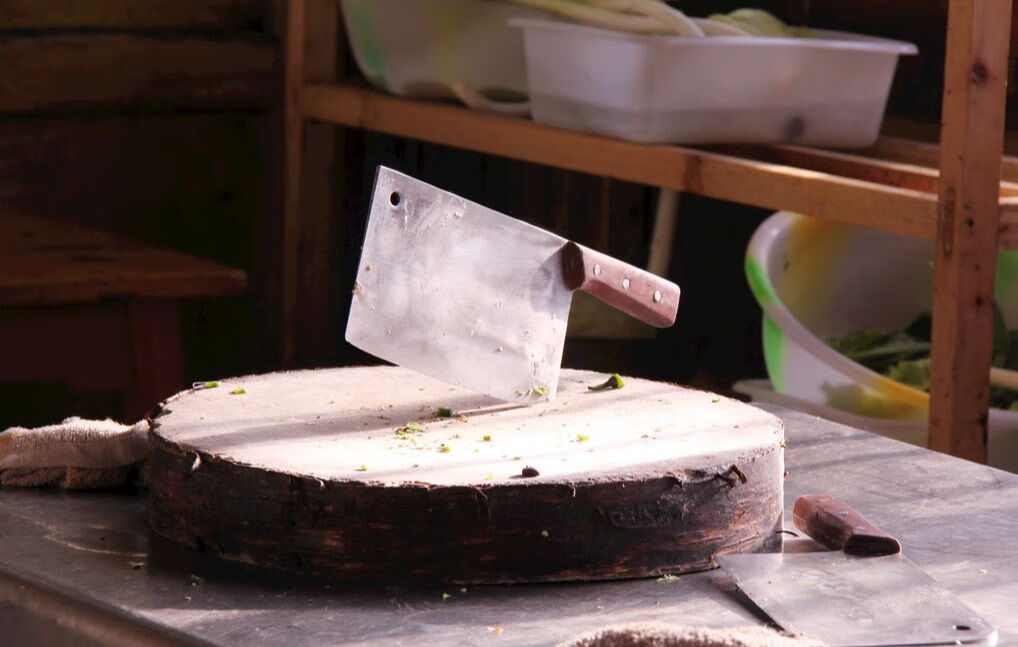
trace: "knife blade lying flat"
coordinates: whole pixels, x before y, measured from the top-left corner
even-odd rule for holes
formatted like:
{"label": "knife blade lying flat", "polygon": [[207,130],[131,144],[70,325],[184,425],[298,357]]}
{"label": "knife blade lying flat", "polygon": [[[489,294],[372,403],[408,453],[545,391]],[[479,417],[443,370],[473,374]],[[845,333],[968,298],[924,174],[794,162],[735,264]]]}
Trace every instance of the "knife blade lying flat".
{"label": "knife blade lying flat", "polygon": [[665,328],[674,322],[680,293],[678,286],[645,271],[382,166],[377,173],[366,233],[346,331],[346,341],[373,355],[430,376],[503,400],[530,404],[551,399],[556,391],[572,291],[579,288],[652,325]]}
{"label": "knife blade lying flat", "polygon": [[716,560],[754,604],[786,631],[804,635],[833,647],[853,647],[895,645],[995,645],[997,632],[979,616],[902,555],[898,541],[866,520],[847,505],[827,495],[806,495],[797,500],[793,513],[795,525],[824,546],[837,550],[809,553],[723,555]]}

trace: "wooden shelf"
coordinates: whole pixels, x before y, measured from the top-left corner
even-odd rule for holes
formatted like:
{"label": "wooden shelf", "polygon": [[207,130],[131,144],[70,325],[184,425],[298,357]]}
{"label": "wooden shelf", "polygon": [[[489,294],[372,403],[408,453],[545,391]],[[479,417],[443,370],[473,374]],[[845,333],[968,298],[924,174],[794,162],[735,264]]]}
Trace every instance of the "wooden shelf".
{"label": "wooden shelf", "polygon": [[[829,219],[927,239],[936,237],[938,169],[914,163],[931,161],[935,164],[939,154],[937,146],[891,138],[862,153],[845,153],[791,146],[716,147],[709,149],[641,144],[574,132],[539,124],[528,120],[474,111],[450,104],[403,99],[359,87],[335,84],[307,84],[302,92],[301,113],[306,118],[617,179],[693,193],[774,210],[784,209]],[[1018,247],[1018,183],[1001,182],[1001,246]],[[1011,177],[1018,181],[1018,159],[1009,159]]]}
{"label": "wooden shelf", "polygon": [[286,62],[286,183],[282,246],[284,362],[295,357],[300,269],[327,278],[328,259],[302,257],[302,240],[322,240],[331,236],[332,174],[336,150],[328,136],[329,124],[358,128],[514,159],[777,210],[788,210],[934,241],[933,336],[929,447],[983,463],[987,457],[987,403],[996,249],[1018,247],[1018,159],[1003,157],[1004,115],[1012,0],[949,0],[941,146],[886,137],[865,151],[841,152],[789,146],[757,146],[696,148],[639,144],[551,128],[525,120],[475,112],[448,104],[401,99],[341,82],[336,45],[342,38],[335,0],[288,0]]}

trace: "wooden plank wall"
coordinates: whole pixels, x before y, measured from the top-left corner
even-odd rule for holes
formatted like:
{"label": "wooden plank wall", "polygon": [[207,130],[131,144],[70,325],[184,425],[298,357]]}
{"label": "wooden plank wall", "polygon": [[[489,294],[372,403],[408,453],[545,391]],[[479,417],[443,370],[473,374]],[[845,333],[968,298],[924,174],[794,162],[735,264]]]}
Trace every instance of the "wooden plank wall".
{"label": "wooden plank wall", "polygon": [[281,161],[281,0],[2,0],[0,8],[0,203],[94,226],[238,267],[248,272],[251,290],[243,297],[187,302],[181,309],[187,376],[202,379],[275,367],[278,358],[279,228]]}

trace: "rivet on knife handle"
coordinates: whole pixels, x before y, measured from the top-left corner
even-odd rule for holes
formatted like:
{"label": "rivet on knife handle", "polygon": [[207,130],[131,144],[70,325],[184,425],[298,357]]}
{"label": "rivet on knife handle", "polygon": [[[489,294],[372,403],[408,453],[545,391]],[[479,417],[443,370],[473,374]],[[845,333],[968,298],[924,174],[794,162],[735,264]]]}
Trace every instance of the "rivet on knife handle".
{"label": "rivet on knife handle", "polygon": [[901,546],[896,538],[878,528],[845,503],[830,495],[802,495],[795,503],[793,511],[793,519],[795,526],[826,547],[856,555],[875,556],[901,553]]}
{"label": "rivet on knife handle", "polygon": [[561,250],[563,275],[567,286],[573,290],[583,290],[618,309],[650,325],[662,328],[670,326],[675,322],[680,292],[676,284],[622,261],[572,242],[567,242]]}

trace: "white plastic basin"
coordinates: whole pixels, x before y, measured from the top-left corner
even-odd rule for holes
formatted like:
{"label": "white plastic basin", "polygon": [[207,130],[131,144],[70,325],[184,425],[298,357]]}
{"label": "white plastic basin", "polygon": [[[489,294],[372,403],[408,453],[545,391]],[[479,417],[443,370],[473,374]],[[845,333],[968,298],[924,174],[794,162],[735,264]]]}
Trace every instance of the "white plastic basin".
{"label": "white plastic basin", "polygon": [[876,141],[898,57],[918,53],[913,44],[824,30],[813,30],[814,38],[696,37],[638,35],[565,22],[517,18],[510,23],[523,29],[532,117],[541,123],[649,143],[751,143],[784,142],[833,147],[865,147]]}

